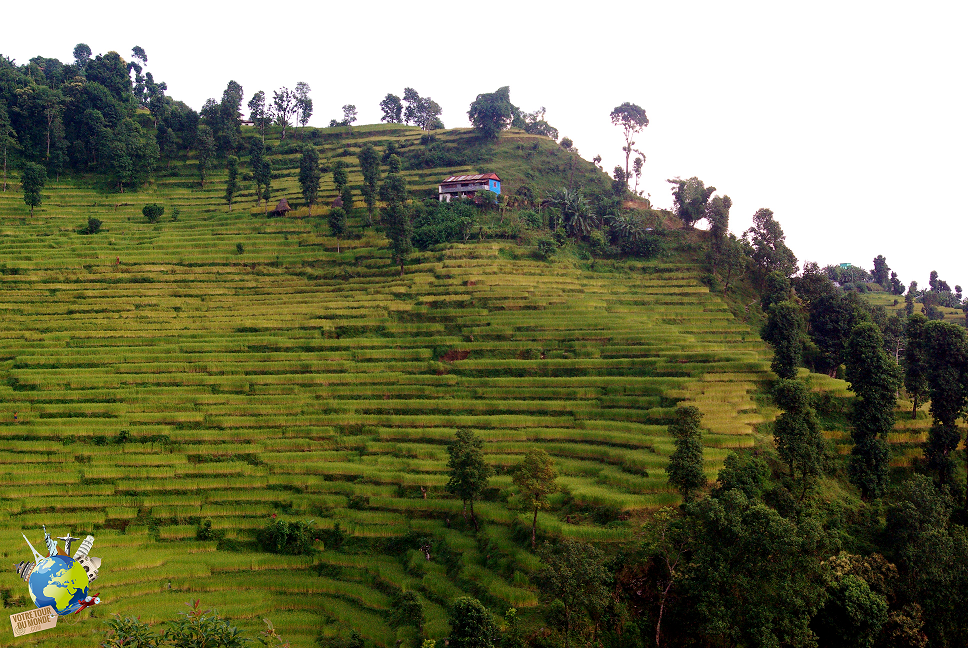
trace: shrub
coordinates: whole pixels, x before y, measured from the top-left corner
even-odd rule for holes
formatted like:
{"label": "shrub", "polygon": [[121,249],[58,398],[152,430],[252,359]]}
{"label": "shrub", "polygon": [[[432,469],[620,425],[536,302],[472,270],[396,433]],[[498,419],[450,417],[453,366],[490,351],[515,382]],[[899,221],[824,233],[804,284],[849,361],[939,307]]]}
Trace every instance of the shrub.
{"label": "shrub", "polygon": [[537,248],[535,253],[538,258],[544,260],[549,260],[555,253],[558,247],[554,239],[547,237],[537,240]]}
{"label": "shrub", "polygon": [[283,520],[273,519],[257,535],[258,543],[263,550],[268,552],[291,555],[301,555],[313,553],[314,549],[313,544],[316,531],[313,520],[291,522]]}
{"label": "shrub", "polygon": [[100,232],[102,225],[102,221],[96,218],[92,217],[88,219],[87,227],[81,230],[81,233],[86,234],[96,234]]}
{"label": "shrub", "polygon": [[236,250],[237,254],[241,255],[244,253],[245,249],[243,243],[240,242],[236,244]]}
{"label": "shrub", "polygon": [[520,219],[531,229],[538,229],[542,227],[542,220],[540,215],[531,210],[526,210],[519,213]]}
{"label": "shrub", "polygon": [[142,213],[147,219],[149,223],[157,223],[164,213],[164,207],[155,203],[143,206]]}

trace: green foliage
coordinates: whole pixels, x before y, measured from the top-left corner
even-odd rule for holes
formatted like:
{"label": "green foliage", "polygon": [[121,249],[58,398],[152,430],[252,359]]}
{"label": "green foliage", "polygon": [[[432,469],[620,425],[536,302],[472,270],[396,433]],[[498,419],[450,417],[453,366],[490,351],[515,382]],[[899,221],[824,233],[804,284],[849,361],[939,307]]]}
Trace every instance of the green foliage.
{"label": "green foliage", "polygon": [[784,518],[775,510],[761,503],[749,499],[738,489],[731,489],[718,498],[705,498],[687,506],[687,512],[693,524],[693,551],[682,588],[694,609],[701,611],[691,621],[707,645],[739,645],[757,648],[785,645],[796,646],[812,645],[811,620],[823,601],[824,589],[818,570],[819,556],[824,549],[821,529],[809,518],[802,521]]}
{"label": "green foliage", "polygon": [[334,164],[332,174],[335,187],[338,194],[342,194],[348,183],[348,175],[346,162],[342,160],[337,160]]}
{"label": "green foliage", "polygon": [[415,204],[412,241],[414,246],[420,250],[426,250],[433,246],[448,242],[454,242],[467,240],[471,227],[477,217],[478,211],[473,205],[466,201],[453,201],[449,203],[429,200],[423,203]]}
{"label": "green foliage", "polygon": [[826,459],[826,444],[815,415],[814,410],[810,407],[807,389],[801,381],[788,379],[781,379],[776,382],[773,393],[775,404],[783,410],[774,423],[774,439],[779,456],[790,469],[790,475],[794,482],[799,482],[802,498],[809,486],[822,472]]}
{"label": "green foliage", "polygon": [[864,322],[855,327],[848,342],[845,355],[846,377],[858,399],[854,402],[851,416],[854,445],[851,455],[850,468],[851,479],[867,499],[881,496],[886,488],[889,465],[888,449],[885,440],[894,427],[895,417],[896,394],[901,385],[901,374],[896,362],[884,349],[882,336],[874,323]]}
{"label": "green foliage", "polygon": [[314,537],[317,532],[313,520],[299,521],[289,521],[277,519],[273,519],[262,529],[257,534],[258,543],[263,550],[268,552],[291,555],[305,555],[314,553]]}
{"label": "green foliage", "polygon": [[552,601],[560,600],[564,607],[566,643],[576,625],[575,613],[585,612],[596,626],[610,599],[610,587],[611,576],[606,566],[606,557],[601,551],[588,543],[566,539],[554,545],[545,542],[540,552],[543,565],[535,577],[544,597]]}
{"label": "green foliage", "polygon": [[717,479],[718,485],[714,492],[714,496],[720,496],[724,493],[731,490],[738,490],[743,493],[746,498],[751,501],[759,499],[763,492],[770,476],[768,467],[763,459],[757,456],[746,454],[739,455],[731,452],[725,459],[723,468],[719,471]]}
{"label": "green foliage", "polygon": [[761,208],[753,215],[753,226],[744,233],[744,238],[751,247],[751,257],[763,280],[771,272],[775,271],[788,278],[797,271],[797,258],[785,243],[785,236],[779,223],[775,220],[772,210]]}
{"label": "green foliage", "polygon": [[181,613],[181,619],[170,621],[164,635],[165,644],[178,648],[200,648],[210,646],[217,646],[221,648],[242,648],[247,644],[248,640],[242,633],[240,629],[232,625],[214,610],[200,610],[200,600],[195,600],[187,613]]}
{"label": "green foliage", "polygon": [[486,607],[475,598],[467,597],[460,597],[455,600],[450,609],[449,623],[451,627],[450,648],[493,648],[499,638],[499,631]]}
{"label": "green foliage", "polygon": [[812,303],[809,317],[810,335],[819,352],[814,358],[814,365],[816,369],[833,376],[842,363],[847,342],[855,326],[869,319],[869,315],[863,307],[855,293],[830,292],[820,296]]}
{"label": "green foliage", "polygon": [[363,184],[361,190],[364,200],[367,206],[369,223],[372,224],[372,217],[376,203],[377,193],[377,186],[379,181],[380,171],[380,161],[375,149],[372,144],[368,143],[363,146],[358,155],[360,170],[363,176]]}
{"label": "green foliage", "polygon": [[113,619],[105,621],[108,628],[104,639],[100,644],[101,648],[153,648],[162,645],[162,638],[148,624],[141,622],[139,618],[125,617],[115,614]]}
{"label": "green foliage", "polygon": [[201,187],[204,188],[206,175],[216,151],[216,146],[212,130],[208,125],[202,125],[198,127],[197,154],[197,166]]}
{"label": "green foliage", "polygon": [[423,628],[424,620],[424,612],[423,607],[417,595],[412,591],[404,591],[394,597],[392,602],[390,622],[392,627],[413,626],[419,631]]}
{"label": "green foliage", "polygon": [[402,118],[403,106],[400,97],[392,94],[388,93],[384,99],[380,103],[380,108],[382,112],[381,121],[389,123],[402,123]]}
{"label": "green foliage", "polygon": [[156,203],[152,203],[144,206],[142,210],[143,215],[145,216],[148,222],[153,224],[158,223],[160,218],[164,215],[165,207]]}
{"label": "green foliage", "polygon": [[669,428],[669,433],[674,439],[676,448],[670,457],[666,469],[669,483],[678,489],[686,501],[691,500],[694,492],[704,487],[707,482],[703,469],[702,431],[701,433],[702,413],[695,406],[678,406],[674,414],[674,419]]}
{"label": "green foliage", "polygon": [[697,177],[692,177],[686,180],[677,177],[666,181],[674,185],[672,190],[675,213],[686,226],[693,227],[695,223],[706,217],[709,206],[709,199],[716,192],[716,187],[705,187],[704,183]]}
{"label": "green foliage", "polygon": [[231,211],[234,197],[239,189],[239,183],[238,179],[239,171],[239,158],[233,155],[227,158],[227,169],[228,175],[225,192],[225,199],[229,206],[229,211]]}
{"label": "green foliage", "polygon": [[783,379],[795,379],[802,359],[802,338],[805,333],[805,326],[803,314],[798,304],[792,301],[783,301],[773,304],[769,307],[767,320],[761,331],[761,338],[773,346],[774,352],[771,368],[777,376]]}
{"label": "green foliage", "polygon": [[511,103],[509,97],[509,86],[504,86],[492,93],[484,93],[477,95],[475,101],[471,103],[468,113],[469,120],[483,139],[495,139],[499,133],[510,125],[517,110]]}
{"label": "green foliage", "polygon": [[328,216],[328,225],[332,236],[339,238],[345,235],[347,223],[347,214],[345,209],[341,207],[333,207]]}
{"label": "green foliage", "polygon": [[626,144],[622,149],[625,154],[626,160],[623,179],[626,184],[631,177],[629,160],[634,150],[635,142],[633,138],[650,124],[645,110],[637,105],[629,102],[625,102],[614,108],[610,114],[610,118],[613,125],[621,127]]}
{"label": "green foliage", "polygon": [[935,321],[924,324],[924,353],[928,387],[931,400],[930,410],[933,421],[925,452],[929,467],[934,470],[942,483],[949,483],[953,475],[952,453],[956,450],[960,440],[960,433],[957,426],[958,419],[964,415],[968,404],[968,345],[964,328],[951,323]]}
{"label": "green foliage", "polygon": [[551,259],[558,250],[558,244],[552,237],[542,237],[537,240],[535,254],[539,259],[547,261]]}
{"label": "green foliage", "polygon": [[21,184],[25,204],[30,207],[30,215],[33,216],[34,208],[42,204],[43,198],[42,192],[47,180],[46,171],[41,165],[28,162],[24,166],[21,177]]}
{"label": "green foliage", "polygon": [[82,229],[82,234],[96,234],[100,232],[102,225],[102,221],[94,217],[89,217],[88,222],[86,227]]}
{"label": "green foliage", "polygon": [[478,524],[473,508],[475,499],[478,499],[487,487],[489,478],[493,473],[493,469],[485,460],[483,450],[483,441],[470,430],[460,428],[455,434],[453,441],[447,445],[449,477],[446,489],[461,499],[466,510],[469,502],[471,518],[477,530]]}
{"label": "green foliage", "polygon": [[312,214],[312,207],[316,202],[319,190],[321,174],[319,166],[319,154],[315,147],[308,143],[303,149],[300,161],[300,169],[298,179],[304,199],[309,208],[310,214]]}
{"label": "green foliage", "polygon": [[536,528],[538,511],[549,507],[548,496],[560,490],[555,480],[558,475],[552,458],[543,449],[530,449],[519,466],[515,469],[512,480],[519,489],[522,497],[533,511],[532,534],[532,547],[536,546]]}

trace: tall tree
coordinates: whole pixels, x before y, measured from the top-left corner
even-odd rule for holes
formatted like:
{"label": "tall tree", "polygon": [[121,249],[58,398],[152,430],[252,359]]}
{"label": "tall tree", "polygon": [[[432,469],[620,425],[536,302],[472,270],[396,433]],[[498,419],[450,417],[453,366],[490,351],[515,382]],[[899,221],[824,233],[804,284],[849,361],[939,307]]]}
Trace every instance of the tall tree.
{"label": "tall tree", "polygon": [[404,275],[404,264],[407,257],[412,251],[413,247],[412,242],[413,231],[411,211],[407,204],[408,196],[405,180],[400,172],[400,158],[393,154],[389,160],[389,171],[383,184],[380,188],[380,198],[386,202],[386,206],[380,211],[386,235],[390,241],[391,257],[400,265],[400,275]]}
{"label": "tall tree", "polygon": [[73,55],[79,70],[83,72],[85,67],[91,58],[92,52],[91,48],[86,43],[78,43],[73,50]]}
{"label": "tall tree", "polygon": [[292,94],[295,105],[295,110],[298,122],[303,128],[307,125],[313,113],[313,102],[309,94],[311,90],[310,86],[304,80],[297,83]]}
{"label": "tall tree", "polygon": [[358,159],[363,181],[361,192],[367,205],[368,217],[368,225],[372,225],[372,218],[376,203],[377,193],[377,188],[380,176],[380,159],[375,149],[372,144],[366,143],[358,154]]}
{"label": "tall tree", "polygon": [[852,482],[859,488],[866,499],[881,497],[886,490],[889,465],[889,452],[885,437],[893,430],[895,419],[896,394],[901,384],[901,372],[895,361],[884,349],[882,336],[877,326],[871,322],[862,322],[853,329],[845,354],[846,376],[856,397],[851,410],[852,437],[854,442],[849,465],[849,474]]}
{"label": "tall tree", "polygon": [[[606,565],[606,556],[592,544],[566,539],[554,545],[545,542],[540,553],[543,565],[536,577],[543,595],[551,601],[562,601],[565,617],[565,648],[569,646],[570,638],[574,624],[573,618],[576,612],[585,612],[597,628],[603,612],[612,597],[609,585],[611,577]],[[593,637],[591,645],[596,644]]]}
{"label": "tall tree", "polygon": [[301,187],[302,194],[309,208],[309,215],[312,216],[312,209],[317,199],[320,183],[321,173],[319,165],[319,156],[315,147],[311,144],[306,144],[303,149],[300,161],[300,170],[298,180]]}
{"label": "tall tree", "polygon": [[260,135],[264,142],[266,128],[273,122],[272,106],[267,106],[265,92],[261,90],[254,94],[247,105],[250,110],[250,119],[256,126],[259,130]]}
{"label": "tall tree", "polygon": [[466,519],[468,504],[470,505],[470,515],[476,531],[480,529],[474,511],[474,502],[487,487],[489,478],[493,473],[493,469],[485,462],[483,450],[483,440],[468,429],[459,429],[455,434],[453,441],[447,445],[449,477],[446,487],[449,492],[461,498],[464,508],[464,515]]}
{"label": "tall tree", "polygon": [[480,93],[470,105],[468,116],[471,123],[483,139],[490,140],[496,139],[499,133],[510,125],[517,109],[510,103],[509,92],[509,86],[504,86],[492,93]]}
{"label": "tall tree", "polygon": [[645,110],[636,104],[626,102],[614,108],[610,115],[612,124],[621,127],[626,144],[622,149],[625,154],[626,161],[625,166],[625,179],[630,178],[630,158],[635,144],[634,137],[650,124]]}
{"label": "tall tree", "polygon": [[776,382],[773,392],[775,404],[783,410],[774,423],[774,439],[780,459],[789,467],[791,480],[800,487],[801,500],[812,483],[821,473],[826,459],[826,443],[821,431],[814,411],[810,404],[809,395],[805,385],[799,380],[780,379]]}
{"label": "tall tree", "polygon": [[548,496],[558,491],[558,486],[556,482],[557,474],[553,460],[543,449],[532,449],[527,452],[522,462],[515,470],[512,480],[514,485],[518,487],[529,508],[533,510],[532,533],[532,548],[536,547],[536,530],[538,511],[549,507]]}
{"label": "tall tree", "polygon": [[337,239],[337,253],[340,254],[340,239],[346,230],[346,210],[342,207],[333,207],[330,211],[328,217],[328,223],[331,234]]}
{"label": "tall tree", "polygon": [[685,181],[678,177],[666,181],[674,185],[672,190],[676,215],[687,227],[693,227],[696,222],[706,217],[709,200],[716,190],[716,187],[705,187],[703,181],[696,177],[692,177]]}
{"label": "tall tree", "polygon": [[285,139],[287,129],[291,124],[292,119],[298,109],[297,101],[295,94],[286,87],[283,87],[278,90],[273,92],[273,110],[277,124],[282,125],[282,130],[281,139]]}
{"label": "tall tree", "polygon": [[922,313],[916,313],[909,316],[905,329],[906,342],[905,347],[905,363],[904,386],[912,403],[911,419],[915,419],[920,406],[928,397],[926,342],[924,335],[924,328],[928,320]]}
{"label": "tall tree", "polygon": [[2,191],[6,193],[7,189],[8,156],[16,145],[16,132],[11,123],[8,112],[3,104],[0,104],[0,153],[3,159],[2,163],[3,167],[3,184]]}
{"label": "tall tree", "polygon": [[343,113],[343,122],[346,126],[350,126],[357,121],[357,109],[355,105],[347,104],[342,107]]}
{"label": "tall tree", "polygon": [[390,123],[402,123],[402,118],[403,106],[400,97],[390,93],[388,93],[384,99],[380,103],[380,108],[383,114],[380,121]]}
{"label": "tall tree", "polygon": [[669,484],[676,487],[687,502],[691,500],[694,492],[703,488],[707,482],[703,469],[702,430],[701,432],[702,415],[698,408],[691,406],[680,406],[676,408],[673,421],[668,428],[670,435],[674,438],[675,448],[665,469],[668,475]]}
{"label": "tall tree", "polygon": [[[333,166],[333,180],[337,194],[341,195],[348,182],[348,174],[346,170],[347,164],[342,160],[337,160]],[[350,208],[348,206],[344,204],[344,208]]]}
{"label": "tall tree", "polygon": [[744,239],[748,241],[752,248],[751,258],[760,271],[761,281],[765,281],[766,275],[772,271],[777,271],[788,277],[797,271],[797,258],[785,243],[785,235],[779,223],[775,219],[772,210],[761,208],[753,215],[753,226],[744,233]]}
{"label": "tall tree", "polygon": [[771,305],[768,310],[768,318],[761,331],[761,338],[773,346],[774,354],[771,364],[771,368],[778,377],[785,379],[795,379],[801,362],[803,344],[802,340],[805,330],[804,316],[798,304],[792,301],[786,300]]}
{"label": "tall tree", "polygon": [[882,255],[877,255],[873,261],[873,269],[872,274],[874,282],[880,285],[886,290],[890,285],[889,281],[890,269],[887,263],[886,258]]}
{"label": "tall tree", "polygon": [[498,629],[486,607],[477,599],[469,597],[459,597],[452,604],[448,621],[451,627],[451,631],[449,639],[451,648],[495,648],[500,636]]}
{"label": "tall tree", "polygon": [[968,406],[968,348],[965,329],[957,325],[941,321],[931,321],[924,325],[925,352],[927,371],[927,380],[931,401],[930,410],[933,421],[925,451],[929,467],[934,470],[942,484],[950,483],[953,475],[953,461],[951,455],[957,449],[960,439],[960,433],[957,422],[965,413]]}
{"label": "tall tree", "polygon": [[21,176],[21,186],[23,190],[24,201],[26,205],[30,207],[30,216],[34,216],[34,208],[42,204],[43,198],[42,192],[46,182],[47,178],[45,169],[41,165],[29,162],[26,162],[23,168]]}
{"label": "tall tree", "polygon": [[239,162],[239,158],[233,155],[227,158],[227,172],[228,174],[225,193],[225,198],[231,213],[234,196],[238,192],[239,186],[238,176]]}
{"label": "tall tree", "polygon": [[200,179],[200,185],[204,189],[207,172],[212,162],[216,147],[211,127],[204,125],[200,125],[198,131],[197,154],[197,168]]}
{"label": "tall tree", "polygon": [[681,598],[690,602],[699,613],[687,620],[701,640],[696,645],[713,646],[742,646],[746,648],[801,647],[816,645],[810,623],[825,598],[819,570],[820,558],[830,555],[821,524],[809,515],[786,518],[769,506],[748,498],[740,489],[731,489],[716,497],[707,497],[686,506],[694,536],[688,563],[684,568]]}
{"label": "tall tree", "polygon": [[722,248],[729,233],[729,212],[732,206],[732,202],[728,194],[723,196],[714,196],[706,206],[706,210],[705,217],[710,225],[710,232],[712,240],[711,245],[714,252],[718,255],[722,253]]}

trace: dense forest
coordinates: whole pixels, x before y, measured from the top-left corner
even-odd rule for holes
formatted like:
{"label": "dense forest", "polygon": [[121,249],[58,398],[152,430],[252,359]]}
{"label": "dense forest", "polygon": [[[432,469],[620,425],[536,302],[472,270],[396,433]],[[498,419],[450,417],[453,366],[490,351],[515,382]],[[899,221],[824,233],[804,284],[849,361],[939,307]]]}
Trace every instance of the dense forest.
{"label": "dense forest", "polygon": [[[493,160],[492,147],[508,128],[558,141],[558,131],[544,120],[544,110],[526,113],[511,104],[507,88],[480,95],[470,107],[473,135],[445,146],[432,132],[442,128],[440,105],[410,88],[381,102],[385,122],[413,124],[425,132],[414,146],[367,142],[322,162],[316,147],[325,135],[306,126],[313,110],[308,85],[252,94],[244,130],[243,88],[233,81],[198,111],[166,95],[167,85],[152,78],[145,50],[135,46],[128,61],[115,52],[93,56],[89,46],[78,44],[71,64],[36,56],[23,66],[0,56],[0,153],[3,159],[3,189],[17,177],[30,210],[41,205],[44,179],[64,176],[95,184],[101,192],[130,194],[167,172],[199,184],[224,183],[227,210],[242,193],[267,211],[283,163],[296,168],[307,219],[317,217],[337,243],[377,228],[385,234],[386,256],[403,277],[414,254],[484,237],[524,241],[531,258],[551,263],[568,255],[594,269],[595,260],[655,260],[698,265],[707,291],[721,295],[736,316],[754,325],[772,349],[772,378],[758,385],[760,406],[776,415],[758,426],[756,447],[729,453],[714,480],[703,473],[706,427],[699,408],[679,403],[662,416],[674,446],[663,472],[680,499],[632,518],[606,506],[566,514],[635,526],[623,542],[595,543],[542,532],[537,520],[559,487],[549,454],[536,448],[512,467],[498,465],[533,524],[512,524],[515,546],[537,557],[526,579],[540,597],[539,613],[519,620],[516,609],[488,609],[476,597],[456,597],[448,611],[452,647],[655,646],[783,646],[951,647],[968,645],[968,452],[962,442],[968,406],[968,299],[932,271],[926,288],[902,281],[878,255],[870,272],[856,266],[800,264],[771,209],[757,210],[751,228],[739,236],[729,231],[730,199],[696,178],[670,180],[673,212],[652,209],[637,189],[644,156],[632,146],[634,134],[649,125],[644,110],[633,104],[618,105],[610,118],[626,137],[625,162],[608,176],[596,164],[579,167],[580,184],[539,191],[540,179],[520,183],[513,192],[449,205],[409,189],[402,172]],[[473,506],[488,494],[497,468],[485,461],[484,442],[471,431],[458,430],[448,444],[446,493],[464,505],[451,524],[491,550]],[[284,554],[313,553],[313,528],[269,523],[245,549]],[[387,615],[411,646],[432,646],[418,598],[396,591]],[[931,418],[927,439],[910,461],[900,461],[893,443],[899,418]],[[106,645],[151,645],[160,640],[134,618],[112,620]],[[379,551],[431,558],[431,545],[410,536],[379,546]],[[840,399],[810,386],[816,376],[847,381],[851,395]],[[577,153],[565,137],[554,151],[562,156],[561,178],[574,178]],[[324,533],[328,545],[376,551],[376,544],[347,540],[338,526]],[[363,646],[368,641],[355,632],[319,638],[323,647]],[[331,174],[339,202],[319,208],[321,174]],[[329,126],[352,134],[357,107],[349,105]],[[851,440],[839,454],[824,430],[846,430]],[[147,204],[143,215],[154,224],[165,211]],[[210,527],[199,526],[199,539],[220,541]],[[168,632],[169,645],[190,645],[177,632]],[[360,176],[349,181],[346,160]],[[229,632],[214,621],[210,632]]]}

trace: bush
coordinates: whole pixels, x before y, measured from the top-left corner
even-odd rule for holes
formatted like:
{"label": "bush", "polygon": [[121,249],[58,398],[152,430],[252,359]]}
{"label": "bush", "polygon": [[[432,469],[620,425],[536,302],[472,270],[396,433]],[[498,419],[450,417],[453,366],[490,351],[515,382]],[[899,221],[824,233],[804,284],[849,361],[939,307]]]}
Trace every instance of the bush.
{"label": "bush", "polygon": [[164,213],[165,207],[154,203],[143,206],[142,214],[147,218],[148,222],[153,224],[158,222]]}
{"label": "bush", "polygon": [[313,542],[316,531],[313,520],[291,522],[283,520],[273,519],[268,525],[258,532],[257,537],[259,545],[264,551],[281,554],[292,555],[308,555],[314,552]]}
{"label": "bush", "polygon": [[465,201],[457,201],[450,203],[443,203],[433,200],[429,200],[418,206],[412,222],[413,226],[412,243],[418,250],[425,250],[437,244],[466,240],[469,234],[478,212],[472,205]]}
{"label": "bush", "polygon": [[535,253],[538,258],[542,260],[548,260],[556,253],[558,246],[554,239],[547,237],[537,240],[537,248]]}
{"label": "bush", "polygon": [[102,225],[102,221],[96,218],[92,217],[88,219],[87,227],[81,230],[81,234],[96,234],[100,232]]}
{"label": "bush", "polygon": [[526,210],[519,213],[520,219],[531,229],[538,229],[542,227],[543,223],[540,215],[531,210]]}
{"label": "bush", "polygon": [[236,244],[236,250],[237,254],[241,255],[244,253],[245,249],[243,243],[240,242]]}

